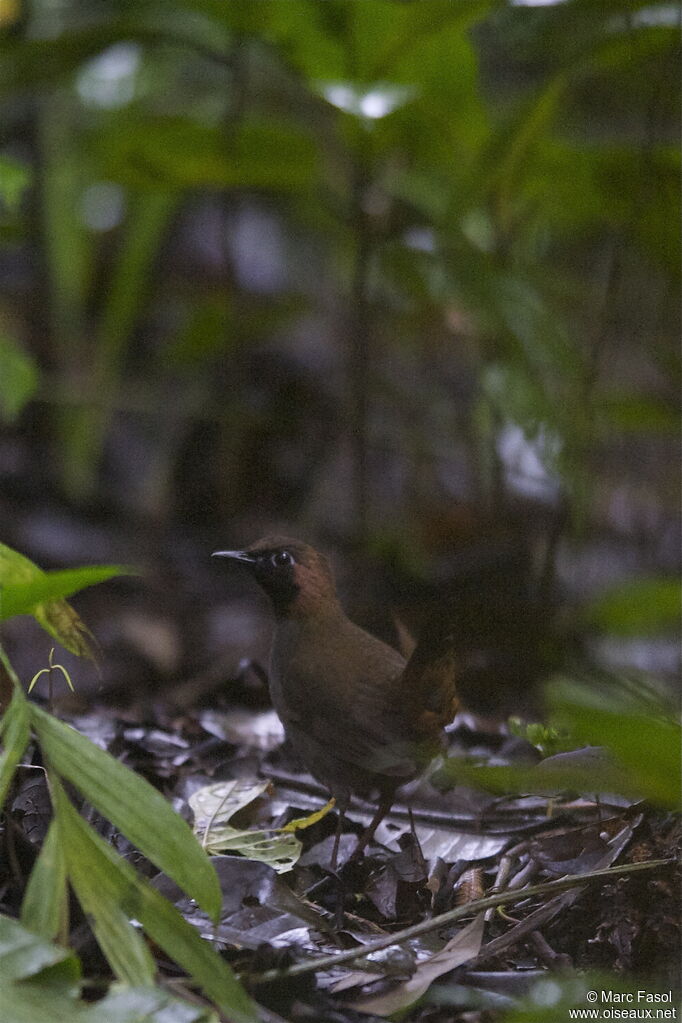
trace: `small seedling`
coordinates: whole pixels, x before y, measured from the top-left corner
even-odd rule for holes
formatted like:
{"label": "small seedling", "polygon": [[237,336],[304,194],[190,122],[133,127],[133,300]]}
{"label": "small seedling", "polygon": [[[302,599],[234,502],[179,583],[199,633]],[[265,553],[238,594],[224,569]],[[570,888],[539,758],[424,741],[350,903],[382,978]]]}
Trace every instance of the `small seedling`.
{"label": "small seedling", "polygon": [[46,673],[48,677],[48,708],[52,713],[53,691],[53,674],[55,670],[61,671],[71,692],[75,692],[70,676],[66,668],[60,664],[54,664],[53,660],[55,648],[51,647],[48,657],[48,667],[42,669],[33,676],[28,688],[29,695],[39,678]]}

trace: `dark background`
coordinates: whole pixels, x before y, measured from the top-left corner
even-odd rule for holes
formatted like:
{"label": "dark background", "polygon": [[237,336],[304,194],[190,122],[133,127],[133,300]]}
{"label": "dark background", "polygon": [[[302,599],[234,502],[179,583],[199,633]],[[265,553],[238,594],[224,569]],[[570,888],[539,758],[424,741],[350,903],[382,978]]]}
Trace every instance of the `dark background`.
{"label": "dark background", "polygon": [[[241,657],[267,658],[267,604],[240,574],[210,562],[209,553],[277,531],[311,540],[333,555],[346,605],[356,619],[393,642],[447,607],[457,623],[465,704],[480,713],[539,712],[539,683],[557,672],[672,682],[680,665],[676,631],[679,560],[679,24],[675,4],[626,0],[575,0],[538,6],[497,2],[282,0],[178,3],[17,0],[2,6],[0,190],[0,537],[47,569],[107,561],[136,565],[143,575],[107,583],[73,599],[102,645],[101,678],[90,667],[73,668],[79,700],[190,702],[236,674]],[[45,664],[50,642],[29,619],[6,625],[7,652],[26,679]]]}

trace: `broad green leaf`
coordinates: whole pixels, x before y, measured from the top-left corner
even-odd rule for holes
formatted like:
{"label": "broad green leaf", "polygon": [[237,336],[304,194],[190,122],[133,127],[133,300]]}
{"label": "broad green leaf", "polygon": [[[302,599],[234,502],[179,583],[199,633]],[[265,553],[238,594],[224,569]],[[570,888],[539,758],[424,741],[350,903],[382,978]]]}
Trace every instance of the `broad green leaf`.
{"label": "broad green leaf", "polygon": [[14,37],[7,37],[0,48],[0,94],[7,94],[18,89],[33,88],[64,77],[73,72],[81,62],[94,56],[120,37],[120,28],[113,25],[102,28],[98,27],[78,32],[62,33],[53,39],[30,39],[20,40]]}
{"label": "broad green leaf", "polygon": [[647,798],[657,804],[673,809],[679,808],[682,798],[682,791],[679,767],[682,750],[682,730],[676,721],[637,712],[629,712],[621,706],[609,706],[608,696],[583,686],[558,683],[549,688],[549,699],[553,714],[560,725],[567,729],[578,742],[605,746],[628,773],[632,784]]}
{"label": "broad green leaf", "polygon": [[219,915],[221,903],[219,883],[208,857],[195,838],[188,824],[172,808],[166,799],[146,781],[76,731],[35,706],[31,704],[31,718],[50,766],[72,784],[146,856],[166,873],[215,920]]}
{"label": "broad green leaf", "polygon": [[544,761],[532,766],[476,766],[462,762],[461,757],[453,757],[446,760],[437,775],[450,786],[462,784],[501,794],[527,794],[552,796],[562,792],[575,792],[591,795],[602,793],[614,793],[635,799],[643,798],[646,794],[632,774],[618,765],[606,762],[597,764],[555,763],[545,765]]}
{"label": "broad green leaf", "polygon": [[112,872],[108,858],[103,855],[93,839],[94,831],[82,822],[66,795],[58,779],[50,775],[50,789],[54,803],[55,821],[69,879],[79,901],[90,922],[96,939],[116,976],[121,980],[131,985],[145,986],[153,983],[155,972],[154,961],[141,935],[129,921],[136,916],[137,889],[133,879],[124,890],[119,879]]}
{"label": "broad green leaf", "polygon": [[309,135],[291,123],[270,118],[264,121],[250,118],[240,123],[229,143],[223,128],[188,118],[156,116],[147,122],[134,122],[112,140],[108,140],[105,158],[109,162],[108,175],[126,183],[144,188],[166,189],[172,195],[185,188],[225,187],[280,192],[298,191],[310,185],[316,166],[315,148]]}
{"label": "broad green leaf", "polygon": [[36,391],[38,384],[38,369],[33,359],[7,335],[0,333],[0,418],[8,422],[13,422]]}
{"label": "broad green leaf", "polygon": [[682,604],[682,588],[678,579],[655,578],[628,581],[617,586],[592,601],[583,611],[583,616],[586,621],[607,632],[623,636],[651,635],[662,631],[678,629]]}
{"label": "broad green leaf", "polygon": [[53,819],[30,875],[21,906],[21,921],[24,927],[47,940],[53,940],[66,931],[68,907],[64,850],[56,822]]}
{"label": "broad green leaf", "polygon": [[123,910],[138,920],[148,935],[203,988],[204,992],[221,1008],[228,1018],[238,1023],[258,1023],[258,1015],[254,1004],[234,976],[230,968],[178,911],[125,861],[79,816],[66,797],[60,785],[56,790],[60,806],[61,821],[68,819],[68,839],[73,843],[74,857],[79,846],[86,845],[96,850],[101,861],[108,861],[108,883],[111,892],[115,892]]}
{"label": "broad green leaf", "polygon": [[21,689],[16,686],[9,706],[0,719],[0,736],[2,740],[3,751],[0,755],[0,808],[3,804],[16,769],[29,742],[29,710],[27,701]]}
{"label": "broad green leaf", "polygon": [[228,823],[233,816],[267,791],[270,785],[269,781],[236,779],[216,783],[199,789],[190,797],[189,802],[195,816],[194,829],[204,848],[210,853],[235,852],[247,858],[270,864],[279,874],[291,870],[301,854],[302,846],[299,840],[291,833],[241,829],[233,827]]}

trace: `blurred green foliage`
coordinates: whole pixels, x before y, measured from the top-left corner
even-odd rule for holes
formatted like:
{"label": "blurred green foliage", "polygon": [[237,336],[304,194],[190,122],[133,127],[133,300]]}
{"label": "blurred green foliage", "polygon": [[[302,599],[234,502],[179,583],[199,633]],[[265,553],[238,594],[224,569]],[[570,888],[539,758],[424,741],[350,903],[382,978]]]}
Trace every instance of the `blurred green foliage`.
{"label": "blurred green foliage", "polygon": [[[195,421],[218,426],[221,457],[246,450],[263,425],[244,397],[244,348],[278,340],[283,325],[310,315],[323,319],[321,349],[342,337],[342,381],[330,389],[338,423],[353,448],[355,510],[361,519],[372,500],[368,452],[384,450],[387,430],[423,464],[436,464],[441,450],[464,444],[474,493],[492,503],[505,493],[498,438],[505,424],[520,428],[575,513],[584,507],[615,437],[673,437],[676,427],[676,287],[679,270],[677,113],[679,38],[675,7],[663,0],[572,0],[539,8],[495,0],[325,0],[146,3],[36,0],[7,7],[0,46],[0,87],[7,131],[0,152],[4,205],[1,232],[9,252],[27,254],[33,270],[0,304],[0,359],[12,369],[0,388],[0,406],[9,420],[35,395],[33,364],[17,356],[19,339],[41,368],[40,394],[52,415],[43,439],[54,450],[61,488],[74,499],[95,495],[115,411],[143,413],[165,431],[170,392],[179,426],[166,433],[168,467],[154,508],[166,508],[173,469]],[[235,219],[248,203],[266,213],[271,227],[253,245],[279,247],[280,282],[264,294],[235,255]],[[187,228],[200,201],[211,205],[211,253],[192,273]],[[391,363],[408,367],[401,383],[391,377]],[[432,369],[422,380],[412,371],[426,361]]]}

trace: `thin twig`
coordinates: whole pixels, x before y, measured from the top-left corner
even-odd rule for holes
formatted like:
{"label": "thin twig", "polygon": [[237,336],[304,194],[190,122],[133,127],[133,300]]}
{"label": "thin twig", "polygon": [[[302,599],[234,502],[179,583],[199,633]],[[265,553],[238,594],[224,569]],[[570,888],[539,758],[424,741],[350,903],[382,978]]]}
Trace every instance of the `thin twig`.
{"label": "thin twig", "polygon": [[[558,895],[548,903],[540,907],[524,919],[500,936],[490,941],[480,949],[479,954],[467,966],[471,969],[488,959],[504,951],[549,922],[560,911],[577,899],[581,892],[570,892]],[[612,872],[618,868],[607,868]],[[567,895],[573,896],[567,900]]]}
{"label": "thin twig", "polygon": [[491,907],[536,896],[560,892],[595,881],[599,881],[643,870],[652,870],[675,863],[674,859],[668,858],[607,868],[579,875],[569,875],[560,879],[532,886],[522,890],[508,890],[453,909],[370,943],[338,954],[322,956],[282,969],[275,969],[248,976],[248,982],[252,984],[268,983],[338,966],[368,955],[374,952],[429,932],[467,916],[474,915]]}

